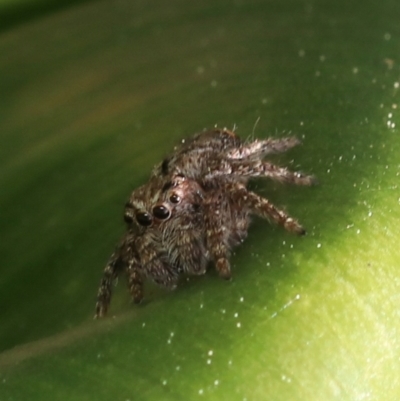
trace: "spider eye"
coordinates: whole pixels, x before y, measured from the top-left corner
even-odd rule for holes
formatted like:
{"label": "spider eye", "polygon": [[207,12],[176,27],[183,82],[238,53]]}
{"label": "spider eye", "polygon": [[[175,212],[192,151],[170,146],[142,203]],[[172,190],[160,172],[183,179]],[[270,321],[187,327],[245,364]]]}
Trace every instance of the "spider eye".
{"label": "spider eye", "polygon": [[164,220],[169,218],[171,213],[170,214],[170,210],[166,207],[162,205],[158,205],[153,208],[153,213],[156,218]]}
{"label": "spider eye", "polygon": [[181,197],[180,196],[176,194],[172,194],[169,199],[172,203],[176,204],[180,203],[181,199]]}
{"label": "spider eye", "polygon": [[136,214],[136,219],[139,224],[143,226],[150,226],[152,223],[152,217],[149,213],[145,212],[140,212]]}

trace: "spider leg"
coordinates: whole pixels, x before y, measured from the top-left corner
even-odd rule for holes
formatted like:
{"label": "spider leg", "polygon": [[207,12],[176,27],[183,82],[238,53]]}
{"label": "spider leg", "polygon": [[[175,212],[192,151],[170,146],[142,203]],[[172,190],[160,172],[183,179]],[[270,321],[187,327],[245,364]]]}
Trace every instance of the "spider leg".
{"label": "spider leg", "polygon": [[228,159],[247,159],[251,158],[255,159],[264,157],[265,155],[284,152],[297,145],[300,144],[300,140],[294,137],[289,137],[278,139],[270,138],[262,140],[256,140],[252,142],[242,144],[234,149],[229,151],[226,155]]}
{"label": "spider leg", "polygon": [[269,162],[257,160],[236,160],[230,161],[226,160],[213,161],[209,166],[205,176],[206,180],[210,180],[216,177],[221,176],[242,177],[267,177],[277,181],[299,185],[305,185],[309,186],[315,184],[316,180],[314,176],[304,174],[300,172],[293,172],[285,168],[273,164]]}
{"label": "spider leg", "polygon": [[121,255],[120,249],[117,249],[112,255],[104,270],[103,277],[101,281],[100,286],[98,290],[97,299],[95,310],[95,314],[94,318],[99,318],[105,316],[111,301],[112,293],[112,287],[114,282],[120,273],[124,265]]}
{"label": "spider leg", "polygon": [[140,272],[140,265],[136,258],[132,258],[129,262],[127,269],[128,281],[128,286],[132,299],[134,303],[140,303],[143,298],[143,280],[142,276]]}
{"label": "spider leg", "polygon": [[221,204],[221,200],[217,200],[211,198],[206,208],[205,219],[205,230],[207,247],[210,253],[210,257],[214,260],[215,266],[217,271],[222,278],[227,279],[231,279],[231,272],[229,260],[230,252],[229,248],[227,245],[225,228],[223,222],[225,219],[223,212],[224,208]]}
{"label": "spider leg", "polygon": [[215,129],[207,131],[202,132],[196,135],[189,144],[184,151],[191,150],[198,150],[203,149],[210,152],[220,151],[227,148],[236,147],[241,143],[241,139],[232,131],[225,129],[215,128]]}
{"label": "spider leg", "polygon": [[280,225],[288,231],[300,235],[304,235],[306,232],[304,228],[293,218],[283,211],[274,206],[268,199],[264,198],[253,192],[241,187],[237,192],[238,200],[242,205],[242,207],[248,208],[251,212]]}

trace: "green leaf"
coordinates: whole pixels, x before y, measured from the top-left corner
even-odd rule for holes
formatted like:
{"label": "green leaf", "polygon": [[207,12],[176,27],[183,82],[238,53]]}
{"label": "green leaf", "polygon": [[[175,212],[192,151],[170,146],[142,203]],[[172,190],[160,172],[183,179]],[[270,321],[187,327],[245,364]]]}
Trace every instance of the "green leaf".
{"label": "green leaf", "polygon": [[[98,2],[78,5],[5,31],[0,35],[0,233],[0,303],[2,307],[0,337],[0,394],[2,400],[68,399],[81,400],[305,400],[396,400],[400,391],[399,296],[400,147],[398,137],[400,26],[398,1],[350,3],[343,1],[241,1],[155,2]],[[93,321],[95,296],[104,265],[123,231],[122,208],[131,190],[146,181],[152,167],[182,138],[213,125],[235,127],[239,135],[263,137],[294,134],[303,139],[303,145],[276,159],[277,163],[317,175],[321,185],[313,188],[290,187],[255,181],[254,188],[299,219],[309,234],[301,239],[256,220],[248,238],[232,257],[234,281],[224,283],[211,268],[206,276],[185,280],[171,293],[148,286],[145,305],[131,306],[123,279],[118,283],[108,319]]]}

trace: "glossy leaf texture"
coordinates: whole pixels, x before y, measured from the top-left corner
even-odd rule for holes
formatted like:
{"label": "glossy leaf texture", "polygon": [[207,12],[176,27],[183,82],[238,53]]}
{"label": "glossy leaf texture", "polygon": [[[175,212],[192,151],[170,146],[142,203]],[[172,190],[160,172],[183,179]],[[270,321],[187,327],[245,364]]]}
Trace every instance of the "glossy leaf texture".
{"label": "glossy leaf texture", "polygon": [[[289,1],[117,1],[90,2],[58,10],[0,33],[0,231],[0,302],[2,306],[0,333],[0,400],[70,399],[79,400],[260,400],[395,400],[400,392],[399,249],[400,190],[399,100],[400,8],[399,2]],[[108,319],[93,321],[95,296],[103,268],[124,229],[121,210],[132,189],[145,182],[153,166],[181,139],[213,125],[235,129],[243,138],[294,135],[302,139],[302,145],[273,161],[317,176],[321,184],[312,188],[289,187],[262,181],[253,182],[254,189],[299,219],[309,234],[300,239],[256,219],[247,240],[233,255],[233,281],[224,283],[211,268],[205,276],[186,280],[172,293],[148,286],[144,305],[131,306],[124,280],[119,280]]]}

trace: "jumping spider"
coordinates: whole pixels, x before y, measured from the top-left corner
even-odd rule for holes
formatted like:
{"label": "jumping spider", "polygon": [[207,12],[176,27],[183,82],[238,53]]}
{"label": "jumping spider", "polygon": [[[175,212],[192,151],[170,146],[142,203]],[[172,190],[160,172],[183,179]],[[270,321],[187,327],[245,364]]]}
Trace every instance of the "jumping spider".
{"label": "jumping spider", "polygon": [[268,177],[275,180],[300,185],[312,185],[315,181],[313,177],[282,168],[263,160],[266,155],[285,151],[299,144],[296,138],[269,139],[244,142],[234,133],[225,129],[213,129],[196,135],[175,148],[173,153],[154,168],[148,183],[135,190],[126,203],[124,217],[128,229],[106,266],[98,293],[95,318],[106,315],[111,299],[111,292],[114,281],[124,269],[127,273],[129,290],[133,299],[137,303],[143,299],[143,278],[148,277],[161,286],[174,289],[181,274],[197,275],[205,273],[208,263],[213,262],[220,276],[227,279],[231,277],[229,258],[232,247],[238,245],[246,238],[251,215],[255,214],[283,226],[288,231],[301,235],[306,232],[298,222],[264,198],[247,189],[248,180],[255,177]]}

